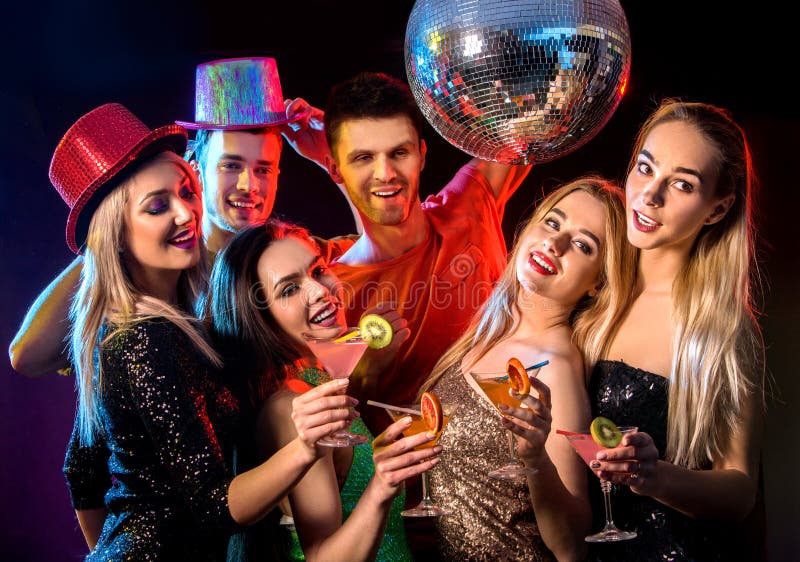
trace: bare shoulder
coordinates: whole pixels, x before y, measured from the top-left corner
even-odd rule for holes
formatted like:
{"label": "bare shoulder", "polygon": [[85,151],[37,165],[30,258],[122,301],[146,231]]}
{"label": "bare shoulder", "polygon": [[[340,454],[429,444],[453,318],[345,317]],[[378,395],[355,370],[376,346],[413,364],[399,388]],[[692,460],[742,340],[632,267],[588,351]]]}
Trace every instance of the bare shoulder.
{"label": "bare shoulder", "polygon": [[[591,411],[587,393],[583,359],[578,349],[574,345],[570,344],[560,349],[550,357],[550,364],[541,370],[540,377],[550,390],[553,428],[563,428],[575,431],[581,431],[588,423]],[[561,443],[561,439],[556,442]]]}
{"label": "bare shoulder", "polygon": [[576,346],[569,344],[550,350],[549,363],[540,370],[538,377],[552,389],[554,388],[570,386],[577,384],[584,386],[584,366],[582,356]]}
{"label": "bare shoulder", "polygon": [[264,401],[259,411],[259,423],[264,421],[272,424],[290,418],[292,411],[292,402],[298,394],[283,386],[272,394],[268,399]]}
{"label": "bare shoulder", "polygon": [[256,438],[260,449],[264,452],[272,452],[278,449],[296,437],[297,433],[291,416],[293,408],[292,403],[297,394],[284,386],[270,396],[260,407],[256,423]]}

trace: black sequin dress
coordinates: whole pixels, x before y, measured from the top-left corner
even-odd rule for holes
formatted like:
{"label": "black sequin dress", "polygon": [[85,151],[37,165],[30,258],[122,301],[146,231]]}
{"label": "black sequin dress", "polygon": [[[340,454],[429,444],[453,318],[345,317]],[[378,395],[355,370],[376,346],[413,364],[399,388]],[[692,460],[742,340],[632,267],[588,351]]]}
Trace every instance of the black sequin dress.
{"label": "black sequin dress", "polygon": [[[602,561],[682,561],[737,560],[737,528],[691,518],[649,497],[636,495],[627,486],[614,486],[612,494],[613,519],[617,526],[625,530],[635,530],[638,534],[637,538],[617,543],[589,544],[590,559]],[[589,386],[589,394],[593,416],[605,416],[620,426],[634,426],[651,436],[662,457],[666,448],[669,381],[664,377],[632,367],[620,361],[599,361],[593,371]],[[592,474],[590,478],[590,495],[594,520],[593,530],[604,526],[604,505],[597,477]]]}
{"label": "black sequin dress", "polygon": [[[68,449],[64,469],[73,504],[76,509],[88,509],[106,506],[109,511],[98,544],[86,560],[225,560],[229,536],[237,529],[228,509],[227,494],[232,472],[227,459],[231,459],[239,421],[239,402],[220,379],[218,371],[206,361],[182,331],[165,319],[150,319],[135,324],[130,328],[113,336],[103,347],[100,354],[104,383],[98,409],[104,437],[92,447],[81,447],[75,430]],[[107,324],[101,332],[101,339],[111,327]]]}

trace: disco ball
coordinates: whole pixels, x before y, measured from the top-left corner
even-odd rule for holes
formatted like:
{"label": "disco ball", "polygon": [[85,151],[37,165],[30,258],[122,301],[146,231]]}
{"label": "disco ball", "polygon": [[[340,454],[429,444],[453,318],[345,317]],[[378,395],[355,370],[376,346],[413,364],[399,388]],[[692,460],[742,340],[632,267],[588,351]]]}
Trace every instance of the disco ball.
{"label": "disco ball", "polygon": [[621,100],[630,72],[630,40],[627,20],[618,0],[417,0],[410,14],[405,37],[405,62],[409,85],[422,112],[437,132],[458,148],[481,159],[511,164],[539,163],[555,159],[573,151],[589,141],[608,121]]}

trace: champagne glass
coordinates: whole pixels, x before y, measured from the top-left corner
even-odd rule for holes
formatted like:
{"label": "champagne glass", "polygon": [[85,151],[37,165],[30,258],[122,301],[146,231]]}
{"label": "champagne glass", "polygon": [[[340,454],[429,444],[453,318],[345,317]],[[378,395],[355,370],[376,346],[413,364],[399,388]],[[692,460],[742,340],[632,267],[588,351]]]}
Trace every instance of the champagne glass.
{"label": "champagne glass", "polygon": [[[409,415],[412,421],[410,426],[403,434],[406,438],[429,430],[422,416],[419,404],[396,406],[368,400],[367,404],[383,408],[395,422]],[[413,508],[400,512],[403,517],[433,517],[451,514],[451,510],[436,505],[430,495],[429,488],[428,474],[426,470],[421,474],[422,492],[422,498],[419,504]],[[438,442],[453,413],[457,408],[457,404],[442,404],[443,423],[441,429],[432,440],[417,446],[413,449],[420,450],[435,446]]]}
{"label": "champagne glass", "polygon": [[[611,505],[611,482],[600,478],[601,488],[604,496],[605,514],[605,526],[600,532],[585,537],[585,542],[615,542],[633,539],[637,536],[636,532],[622,530],[616,527],[613,520]],[[576,433],[558,429],[557,433],[565,436],[573,448],[577,452],[587,465],[591,464],[600,450],[609,449],[597,443],[589,432],[581,433]],[[638,427],[619,427],[620,431],[623,435],[637,431]]]}
{"label": "champagne glass", "polygon": [[[367,348],[367,342],[358,335],[352,336],[345,339],[339,336],[325,338],[304,334],[304,339],[307,345],[332,379],[348,378]],[[346,430],[340,430],[317,441],[318,445],[330,447],[346,447],[366,443],[368,440],[366,436],[353,433]],[[344,333],[349,334],[359,329],[349,327]]]}
{"label": "champagne glass", "polygon": [[[512,386],[507,372],[469,372],[471,376],[487,396],[502,417],[508,417],[499,407],[500,403],[515,408],[528,408],[525,404],[514,398],[508,393]],[[527,476],[535,473],[537,469],[526,467],[518,458],[516,454],[514,434],[507,428],[506,433],[510,459],[506,464],[488,473],[490,477],[504,480]],[[536,376],[541,368],[549,362],[545,360],[525,369],[529,376]]]}

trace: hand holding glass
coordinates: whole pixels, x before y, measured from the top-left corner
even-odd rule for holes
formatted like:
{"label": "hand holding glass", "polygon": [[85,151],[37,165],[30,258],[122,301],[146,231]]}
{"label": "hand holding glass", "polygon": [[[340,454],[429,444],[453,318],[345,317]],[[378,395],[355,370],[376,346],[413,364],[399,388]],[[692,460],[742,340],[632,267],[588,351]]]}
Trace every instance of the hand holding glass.
{"label": "hand holding glass", "polygon": [[[622,530],[616,527],[613,521],[611,506],[611,482],[600,478],[601,488],[604,495],[605,513],[606,523],[604,528],[598,533],[585,537],[585,542],[615,542],[633,539],[637,536],[636,532]],[[589,432],[581,433],[575,433],[558,429],[557,433],[565,436],[571,445],[589,467],[595,459],[598,452],[607,448],[597,443]],[[619,427],[620,431],[623,435],[637,431],[637,427]]]}
{"label": "hand holding glass", "polygon": [[[422,417],[419,404],[415,404],[403,406],[396,406],[368,400],[367,404],[383,408],[395,422],[406,416],[410,416],[412,420],[410,427],[404,432],[404,436],[410,436],[430,430]],[[400,514],[407,517],[430,517],[450,514],[452,512],[435,504],[430,495],[427,470],[421,474],[422,488],[422,499],[416,507],[404,511]],[[453,404],[442,404],[443,423],[441,429],[432,440],[417,446],[414,450],[419,450],[435,446],[448,423],[457,406]]]}
{"label": "hand holding glass", "polygon": [[[498,406],[502,404],[515,408],[523,408],[528,407],[508,394],[512,386],[507,372],[469,372],[471,376],[497,409],[501,416],[508,417]],[[488,473],[490,477],[498,479],[512,479],[534,474],[536,469],[527,467],[517,458],[513,433],[507,429],[506,433],[508,444],[510,460],[503,466]],[[549,361],[543,361],[525,369],[529,376],[536,376],[541,367],[546,365]]]}
{"label": "hand holding glass", "polygon": [[[348,378],[367,348],[367,343],[359,336],[343,339],[339,337],[320,338],[305,334],[304,338],[306,343],[332,379]],[[367,436],[352,433],[343,429],[317,441],[317,445],[331,447],[347,447],[368,442]],[[350,333],[358,328],[349,328],[346,333]]]}

